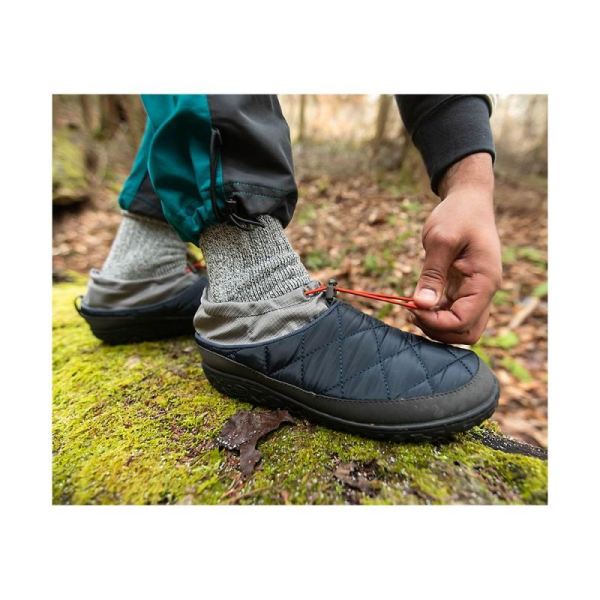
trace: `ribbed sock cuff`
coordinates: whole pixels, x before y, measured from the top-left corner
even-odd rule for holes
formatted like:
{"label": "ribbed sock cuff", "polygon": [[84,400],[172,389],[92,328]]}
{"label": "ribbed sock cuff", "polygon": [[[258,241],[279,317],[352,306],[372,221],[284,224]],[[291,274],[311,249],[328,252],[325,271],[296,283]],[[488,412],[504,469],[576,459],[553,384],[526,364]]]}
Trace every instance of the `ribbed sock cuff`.
{"label": "ribbed sock cuff", "polygon": [[186,266],[186,243],[181,240],[173,229],[167,224],[158,220],[129,213],[124,211],[122,221],[107,258],[101,270],[102,276],[116,279],[133,280],[155,277],[160,277],[179,272],[184,273]]}
{"label": "ribbed sock cuff", "polygon": [[253,227],[248,231],[229,224],[218,224],[210,227],[201,233],[199,244],[207,264],[209,283],[208,298],[213,302],[249,302],[278,297],[306,285],[311,281],[309,275],[297,254],[292,248],[279,221],[271,216],[266,215],[258,217],[265,227]]}

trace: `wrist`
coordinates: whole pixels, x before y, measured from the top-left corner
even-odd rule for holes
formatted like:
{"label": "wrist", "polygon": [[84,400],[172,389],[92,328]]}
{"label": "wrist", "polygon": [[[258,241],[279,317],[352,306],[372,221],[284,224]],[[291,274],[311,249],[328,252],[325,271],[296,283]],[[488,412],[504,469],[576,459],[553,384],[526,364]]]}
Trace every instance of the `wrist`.
{"label": "wrist", "polygon": [[486,152],[482,152],[469,155],[453,164],[446,172],[440,181],[438,188],[440,197],[443,199],[450,195],[459,192],[463,193],[468,192],[475,192],[480,196],[487,197],[493,201],[494,181],[493,165],[491,155]]}

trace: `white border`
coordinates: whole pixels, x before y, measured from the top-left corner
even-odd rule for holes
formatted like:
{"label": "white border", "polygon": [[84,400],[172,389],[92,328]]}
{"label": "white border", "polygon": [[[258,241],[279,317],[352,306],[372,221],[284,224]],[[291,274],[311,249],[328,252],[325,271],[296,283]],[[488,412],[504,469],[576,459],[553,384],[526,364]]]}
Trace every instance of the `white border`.
{"label": "white border", "polygon": [[[489,5],[473,1],[393,3],[381,1],[225,2],[211,8],[200,2],[106,2],[90,6],[74,1],[15,3],[3,9],[2,180],[2,392],[3,572],[1,583],[6,598],[57,598],[274,597],[382,597],[457,598],[590,597],[595,585],[595,549],[598,530],[597,436],[598,424],[597,348],[598,172],[597,20],[588,9],[594,4],[575,1],[555,9],[548,3],[507,0]],[[50,307],[50,93],[119,93],[139,91],[325,93],[443,92],[550,93],[550,507],[224,508],[51,507],[49,459]]]}

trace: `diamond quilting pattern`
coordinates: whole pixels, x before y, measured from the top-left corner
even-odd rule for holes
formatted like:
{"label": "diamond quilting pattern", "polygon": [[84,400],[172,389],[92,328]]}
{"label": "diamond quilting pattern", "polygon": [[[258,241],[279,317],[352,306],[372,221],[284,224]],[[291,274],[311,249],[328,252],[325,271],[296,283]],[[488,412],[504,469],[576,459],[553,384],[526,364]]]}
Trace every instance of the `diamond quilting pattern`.
{"label": "diamond quilting pattern", "polygon": [[[379,400],[414,397],[451,391],[469,382],[478,370],[479,358],[471,351],[430,341],[388,326],[340,301],[336,301],[328,313],[297,333],[260,346],[238,347],[235,353],[235,360],[280,380],[320,394],[349,399],[368,399]],[[266,365],[265,353],[271,358]]]}

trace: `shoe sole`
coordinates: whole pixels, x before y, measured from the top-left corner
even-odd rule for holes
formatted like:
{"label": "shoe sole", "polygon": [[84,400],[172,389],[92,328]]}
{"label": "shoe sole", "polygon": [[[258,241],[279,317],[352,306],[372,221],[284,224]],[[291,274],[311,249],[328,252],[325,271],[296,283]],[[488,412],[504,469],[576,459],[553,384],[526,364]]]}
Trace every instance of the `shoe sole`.
{"label": "shoe sole", "polygon": [[110,317],[89,315],[82,311],[81,315],[89,325],[94,335],[105,343],[113,345],[150,341],[193,334],[193,319],[189,317],[140,317],[130,316]]}
{"label": "shoe sole", "polygon": [[[290,384],[269,377],[257,371],[201,347],[200,348],[203,359],[202,366],[207,379],[220,392],[231,397],[258,405],[279,409],[286,409],[313,422],[332,428],[368,437],[396,441],[420,441],[447,437],[452,434],[466,431],[479,424],[491,416],[498,405],[499,389],[497,382],[492,396],[483,400],[481,405],[467,412],[444,419],[399,425],[383,425],[351,421],[319,411],[303,403],[301,397],[315,395]],[[328,397],[320,396],[323,400]]]}

